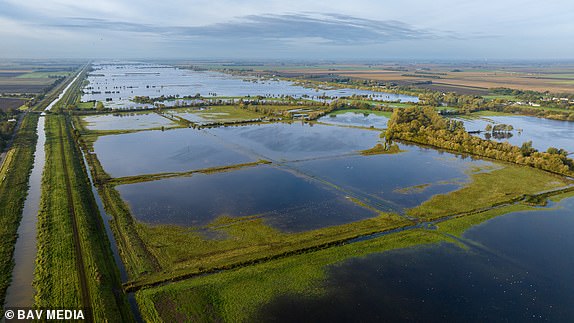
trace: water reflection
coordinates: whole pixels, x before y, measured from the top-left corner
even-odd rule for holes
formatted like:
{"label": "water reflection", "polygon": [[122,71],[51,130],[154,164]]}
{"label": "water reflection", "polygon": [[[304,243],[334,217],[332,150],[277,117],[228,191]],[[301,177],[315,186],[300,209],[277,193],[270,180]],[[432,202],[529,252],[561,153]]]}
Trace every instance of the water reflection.
{"label": "water reflection", "polygon": [[574,240],[570,231],[574,223],[573,213],[574,197],[557,204],[558,209],[542,209],[535,211],[513,213],[493,219],[468,231],[464,236],[472,242],[469,249],[464,249],[452,244],[443,243],[429,246],[422,246],[375,254],[361,258],[352,258],[327,268],[327,277],[323,284],[325,291],[322,296],[284,295],[263,306],[257,315],[257,319],[284,322],[302,321],[325,322],[369,321],[465,321],[478,322],[539,320],[544,321],[571,321],[574,316],[574,279],[570,272],[574,265]]}
{"label": "water reflection", "polygon": [[187,226],[205,225],[220,216],[229,216],[236,217],[256,215],[264,218],[267,223],[281,230],[291,232],[308,230],[356,221],[365,218],[375,216],[376,212],[359,207],[337,192],[319,183],[298,177],[288,172],[268,166],[237,170],[232,172],[208,175],[199,174],[194,176],[127,185],[116,187],[121,195],[131,206],[132,213],[138,220],[153,224],[171,224]]}
{"label": "water reflection", "polygon": [[[574,122],[553,120],[526,116],[490,116],[488,117],[472,119],[458,119],[464,121],[466,130],[469,131],[484,131],[488,124],[505,124],[512,125],[514,129],[511,133],[512,137],[501,132],[501,135],[491,135],[490,139],[494,139],[500,141],[507,141],[512,144],[520,147],[524,141],[533,141],[533,147],[541,151],[545,151],[550,147],[561,148],[574,153]],[[486,139],[486,131],[479,135]]]}
{"label": "water reflection", "polygon": [[83,89],[82,102],[91,100],[104,101],[109,107],[122,108],[138,105],[128,100],[136,96],[146,96],[150,97],[200,95],[206,97],[216,96],[222,97],[262,96],[267,98],[302,97],[314,100],[324,100],[320,97],[347,97],[353,95],[361,95],[368,96],[374,100],[391,101],[418,102],[418,98],[412,96],[347,88],[339,89],[315,89],[302,87],[291,82],[274,79],[264,79],[252,77],[240,77],[213,71],[198,71],[181,69],[170,66],[134,63],[100,64],[93,64],[94,71],[88,75],[89,84]]}
{"label": "water reflection", "polygon": [[330,124],[341,125],[359,126],[366,127],[371,127],[379,129],[383,129],[387,127],[388,118],[384,116],[377,115],[373,113],[351,112],[347,112],[339,114],[333,114],[322,117],[317,121]]}

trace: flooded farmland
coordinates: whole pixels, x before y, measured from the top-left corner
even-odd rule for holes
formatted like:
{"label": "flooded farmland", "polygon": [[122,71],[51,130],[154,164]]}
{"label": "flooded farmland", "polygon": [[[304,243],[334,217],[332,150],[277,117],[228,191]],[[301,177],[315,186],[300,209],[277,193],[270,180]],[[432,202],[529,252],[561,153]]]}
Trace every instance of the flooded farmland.
{"label": "flooded farmland", "polygon": [[94,144],[94,148],[103,166],[112,176],[117,177],[131,176],[135,175],[168,172],[183,172],[197,169],[236,164],[255,161],[255,159],[247,155],[228,148],[224,143],[209,135],[204,132],[193,129],[184,128],[165,131],[157,130],[100,137]]}
{"label": "flooded farmland", "polygon": [[569,152],[574,152],[574,122],[554,120],[527,116],[490,116],[470,119],[463,119],[467,131],[484,131],[487,125],[505,124],[512,125],[513,130],[507,133],[498,134],[493,134],[486,132],[481,133],[479,137],[500,141],[507,141],[514,145],[521,146],[523,142],[532,141],[533,147],[541,151],[546,151],[549,147],[562,148]]}
{"label": "flooded farmland", "polygon": [[382,115],[378,115],[374,113],[370,113],[358,111],[350,111],[342,113],[335,114],[333,113],[323,117],[318,120],[320,122],[330,124],[347,126],[370,127],[380,129],[384,129],[386,128],[389,117]]}
{"label": "flooded farmland", "polygon": [[167,127],[175,125],[173,122],[155,113],[134,113],[134,114],[96,115],[83,117],[82,119],[86,124],[87,129],[96,131],[99,130],[137,130],[155,128]]}
{"label": "flooded farmland", "polygon": [[264,79],[253,77],[241,77],[214,71],[199,71],[183,69],[170,66],[139,63],[124,64],[120,63],[94,64],[94,71],[90,73],[88,78],[89,84],[84,89],[83,101],[104,101],[108,107],[123,109],[129,107],[142,106],[129,101],[135,96],[147,96],[151,97],[170,96],[192,96],[199,94],[204,97],[233,97],[260,96],[268,98],[279,98],[287,96],[298,98],[309,98],[315,100],[324,100],[319,97],[327,97],[331,98],[346,97],[354,95],[369,96],[374,100],[391,101],[418,102],[418,97],[405,95],[345,88],[321,89],[308,88],[286,81],[275,79]]}
{"label": "flooded farmland", "polygon": [[574,253],[574,245],[568,229],[574,224],[574,218],[570,210],[574,207],[574,199],[570,198],[556,204],[554,208],[524,212],[515,212],[494,219],[466,231],[462,237],[465,248],[444,242],[372,254],[365,257],[352,258],[324,267],[326,277],[320,286],[324,291],[321,296],[283,295],[263,307],[258,314],[258,318],[282,322],[291,322],[310,317],[321,317],[320,321],[337,321],[342,318],[370,321],[386,320],[463,321],[479,322],[505,320],[530,320],[557,321],[574,315],[574,301],[569,296],[574,290],[574,280],[565,269],[574,267],[574,259],[563,255]]}
{"label": "flooded farmland", "polygon": [[[568,179],[532,169],[401,142],[394,143],[394,150],[370,150],[385,141],[381,134],[389,119],[389,112],[321,110],[327,114],[315,121],[291,119],[285,112],[302,110],[299,106],[258,109],[226,104],[180,108],[167,107],[145,114],[85,116],[83,120],[95,157],[109,177],[95,178],[105,186],[104,202],[109,210],[127,210],[117,218],[133,225],[145,252],[156,262],[145,269],[145,275],[128,276],[126,285],[136,291],[135,298],[153,315],[169,317],[172,313],[197,320],[260,321],[311,321],[450,320],[488,321],[500,318],[534,318],[552,320],[571,313],[568,293],[574,291],[574,285],[562,268],[570,268],[571,242],[565,231],[571,221],[572,198],[546,202],[544,194],[556,194],[573,183]],[[184,95],[198,91],[202,96],[310,96],[308,89],[282,81],[267,79],[248,80],[218,72],[185,70],[158,65],[129,64],[119,69],[116,65],[104,65],[92,72],[90,86],[112,86],[110,107],[131,107],[131,95]],[[489,138],[519,144],[530,139],[538,150],[552,146],[568,149],[570,124],[549,122],[522,116],[464,119],[468,131],[484,130],[487,124],[513,124],[512,136]],[[182,307],[166,310],[163,304],[188,304],[189,300],[216,305],[212,313]],[[97,94],[85,94],[85,100],[106,100]],[[545,261],[558,265],[547,272],[542,269]],[[555,252],[552,244],[564,246]]]}

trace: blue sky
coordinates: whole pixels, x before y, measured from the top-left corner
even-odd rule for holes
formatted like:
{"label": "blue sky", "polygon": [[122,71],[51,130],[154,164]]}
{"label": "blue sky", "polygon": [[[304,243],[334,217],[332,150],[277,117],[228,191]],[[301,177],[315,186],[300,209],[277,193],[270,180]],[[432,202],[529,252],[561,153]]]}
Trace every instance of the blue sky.
{"label": "blue sky", "polygon": [[574,1],[463,0],[337,1],[207,0],[186,1],[182,0],[103,0],[89,1],[67,0],[0,0],[0,57],[53,58],[173,58],[318,59],[567,59],[574,58]]}

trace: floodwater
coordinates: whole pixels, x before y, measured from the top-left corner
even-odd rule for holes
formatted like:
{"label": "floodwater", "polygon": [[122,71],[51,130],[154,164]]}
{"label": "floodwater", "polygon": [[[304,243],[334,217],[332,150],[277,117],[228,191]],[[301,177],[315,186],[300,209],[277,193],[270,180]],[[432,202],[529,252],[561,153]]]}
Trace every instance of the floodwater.
{"label": "floodwater", "polygon": [[[199,93],[203,97],[219,96],[228,97],[259,96],[271,98],[278,98],[284,96],[290,96],[298,98],[305,97],[316,100],[321,100],[319,96],[327,96],[332,98],[345,97],[353,95],[369,95],[373,100],[390,101],[417,102],[419,98],[411,96],[346,88],[347,89],[312,89],[296,85],[292,82],[251,77],[240,77],[213,71],[196,71],[176,68],[171,66],[137,63],[119,63],[115,64],[93,64],[94,71],[89,74],[88,78],[89,84],[83,90],[82,102],[92,100],[103,101],[108,106],[116,108],[135,106],[129,99],[135,96],[147,96],[151,97],[168,96],[193,96]],[[112,101],[106,102],[106,98]]]}
{"label": "floodwater", "polygon": [[466,158],[449,153],[412,145],[401,144],[402,153],[386,155],[354,156],[339,158],[312,160],[293,163],[289,165],[311,176],[327,181],[379,204],[387,205],[395,211],[401,211],[406,208],[416,207],[436,194],[444,194],[458,189],[470,179],[468,173],[473,167],[481,168],[494,166],[494,164],[486,161]]}
{"label": "floodwater", "polygon": [[365,257],[351,259],[326,267],[327,277],[322,285],[325,291],[321,296],[284,295],[263,306],[258,314],[258,320],[285,322],[303,321],[324,322],[370,321],[481,322],[515,322],[534,321],[569,322],[574,319],[574,277],[571,272],[574,267],[574,241],[572,237],[574,198],[570,198],[548,208],[525,212],[517,212],[498,217],[470,229],[463,236],[468,248],[464,249],[453,244],[444,243],[421,246],[373,254]]}
{"label": "floodwater", "polygon": [[285,161],[332,156],[337,156],[343,154],[349,154],[374,147],[379,140],[380,132],[360,129],[353,129],[324,125],[295,122],[290,124],[286,123],[279,123],[243,126],[214,128],[206,130],[224,141],[241,147],[245,150],[267,159],[279,161]]}
{"label": "floodwater", "polygon": [[259,215],[269,224],[284,231],[294,232],[347,223],[370,217],[376,216],[376,212],[358,206],[335,190],[319,183],[271,166],[261,166],[252,168],[245,168],[231,172],[207,175],[199,174],[193,176],[118,186],[117,188],[123,199],[127,201],[135,218],[140,221],[152,224],[172,224],[186,226],[195,226],[206,225],[220,216],[240,217],[244,216]]}
{"label": "floodwater", "polygon": [[7,290],[5,303],[5,307],[32,307],[34,303],[34,298],[35,290],[32,284],[34,278],[35,262],[37,252],[36,227],[40,201],[41,191],[41,184],[42,174],[45,162],[45,156],[44,145],[46,140],[45,136],[44,127],[45,121],[44,117],[40,117],[37,128],[38,138],[35,153],[34,165],[30,177],[28,194],[24,205],[22,217],[18,230],[18,238],[15,246],[14,257],[15,265],[12,272],[12,281]]}
{"label": "floodwater", "polygon": [[318,119],[319,122],[337,125],[350,126],[371,127],[379,129],[386,129],[389,118],[382,116],[377,115],[373,113],[353,112],[347,112],[339,114],[330,114],[326,116],[322,117]]}
{"label": "floodwater", "polygon": [[112,177],[119,177],[167,172],[182,172],[205,168],[251,162],[256,161],[254,158],[229,148],[222,142],[200,130],[187,128],[164,131],[157,130],[99,137],[94,144],[94,148],[103,167]]}
{"label": "floodwater", "polygon": [[[503,141],[507,141],[513,145],[520,146],[527,141],[532,141],[533,147],[541,151],[546,151],[549,147],[562,148],[569,152],[574,152],[574,122],[554,120],[527,116],[490,116],[473,119],[458,119],[465,122],[465,127],[467,131],[475,131],[484,130],[487,124],[511,124],[515,130],[511,132],[512,136],[509,138],[501,138],[499,139],[492,137],[493,140]],[[481,138],[485,138],[485,133],[480,133]]]}
{"label": "floodwater", "polygon": [[129,114],[114,114],[96,115],[81,117],[87,123],[86,128],[93,131],[104,130],[138,130],[154,128],[174,126],[175,123],[166,118],[161,116],[156,113],[133,113]]}

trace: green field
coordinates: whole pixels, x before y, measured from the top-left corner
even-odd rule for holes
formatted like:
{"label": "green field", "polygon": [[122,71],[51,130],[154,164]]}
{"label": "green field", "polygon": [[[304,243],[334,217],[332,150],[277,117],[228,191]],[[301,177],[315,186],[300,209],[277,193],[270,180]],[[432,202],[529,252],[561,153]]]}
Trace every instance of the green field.
{"label": "green field", "polygon": [[33,72],[27,73],[17,76],[17,78],[21,78],[25,79],[32,78],[49,78],[62,77],[66,77],[72,74],[72,72],[66,71],[43,72],[40,71],[37,71]]}

